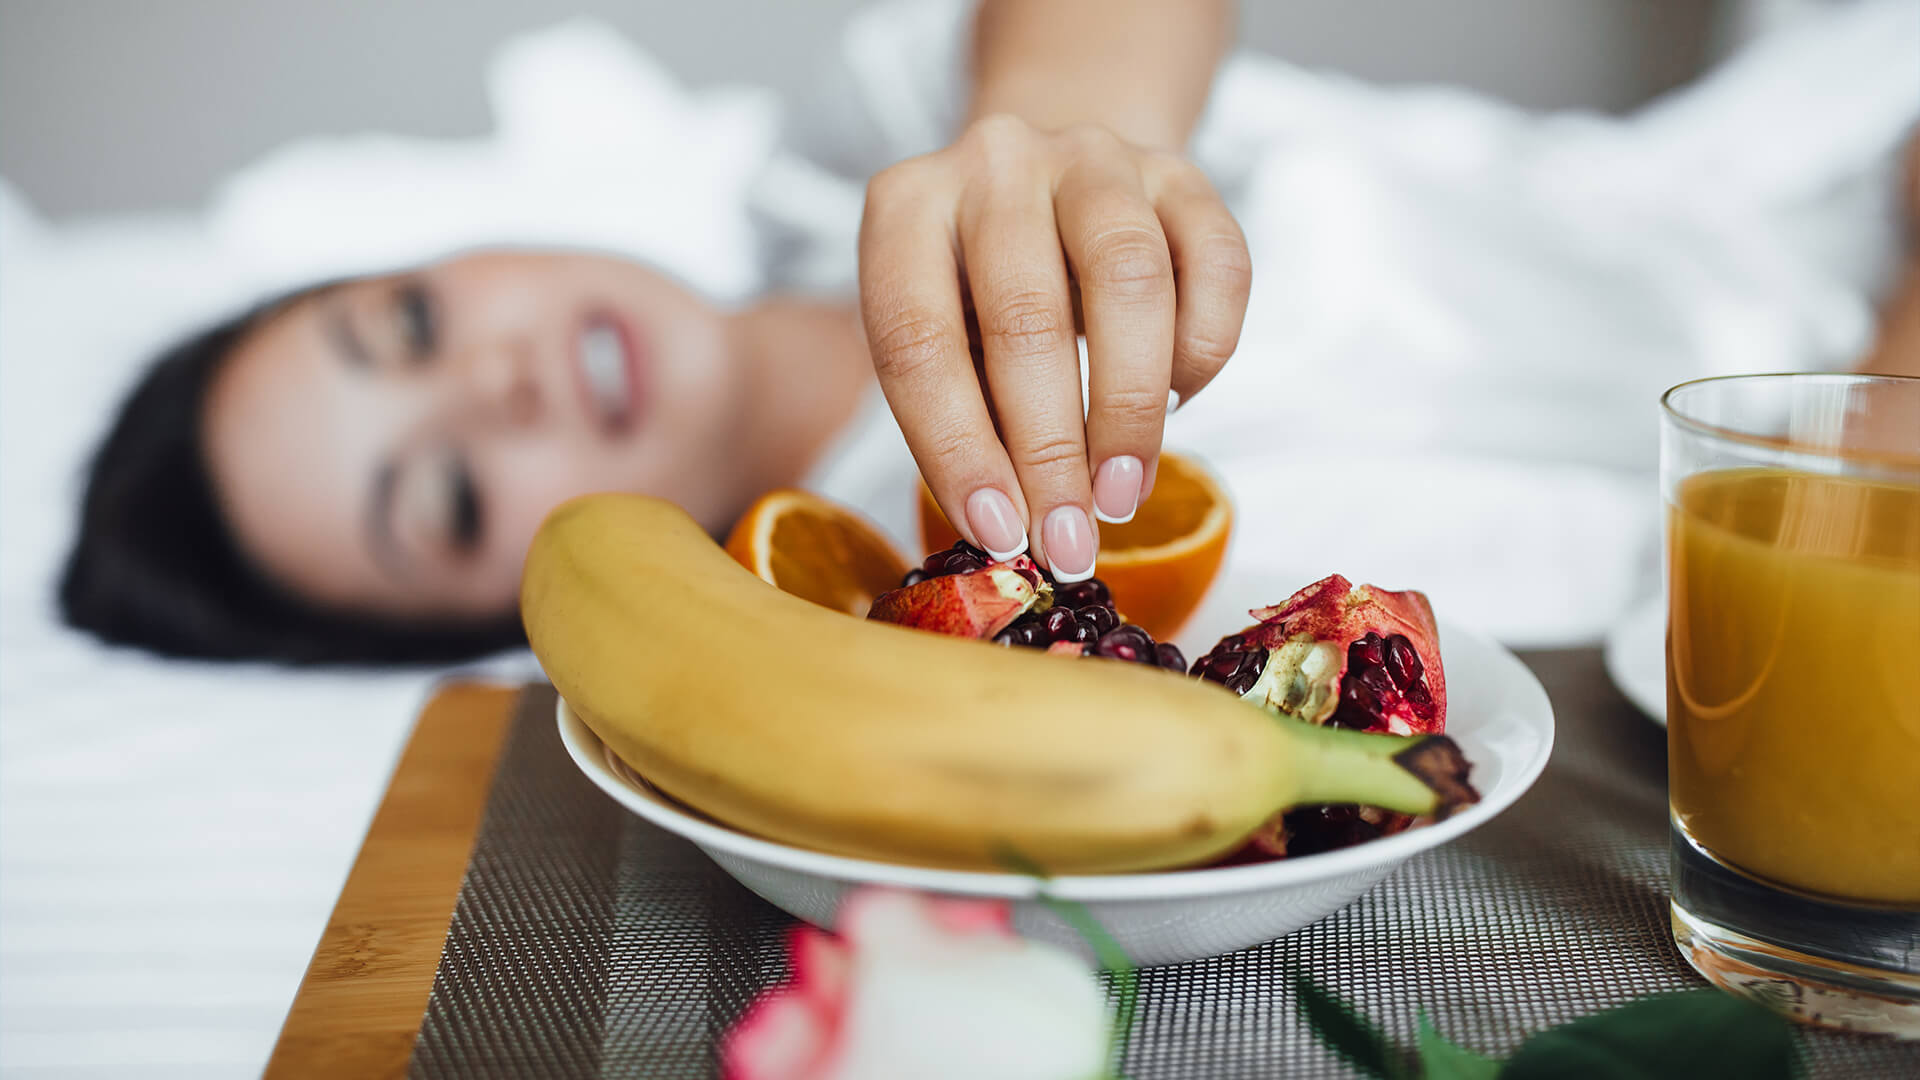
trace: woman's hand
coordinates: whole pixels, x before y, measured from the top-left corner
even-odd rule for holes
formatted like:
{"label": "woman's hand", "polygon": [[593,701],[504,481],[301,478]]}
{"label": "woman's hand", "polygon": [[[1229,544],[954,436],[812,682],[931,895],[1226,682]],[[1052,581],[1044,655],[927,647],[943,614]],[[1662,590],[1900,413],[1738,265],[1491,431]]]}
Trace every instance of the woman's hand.
{"label": "woman's hand", "polygon": [[[1175,154],[1136,147],[1097,125],[1046,133],[1005,114],[982,117],[953,146],[888,168],[869,184],[860,248],[862,314],[879,381],[932,493],[962,536],[1002,559],[1025,549],[1038,521],[1036,555],[1063,582],[1092,575],[1097,543],[1090,513],[1106,521],[1127,521],[1154,480],[1165,415],[1174,403],[1191,398],[1220,371],[1237,344],[1248,300],[1251,262],[1239,227],[1201,171]],[[1083,414],[1076,331],[1083,319],[1088,348],[1091,395]]]}

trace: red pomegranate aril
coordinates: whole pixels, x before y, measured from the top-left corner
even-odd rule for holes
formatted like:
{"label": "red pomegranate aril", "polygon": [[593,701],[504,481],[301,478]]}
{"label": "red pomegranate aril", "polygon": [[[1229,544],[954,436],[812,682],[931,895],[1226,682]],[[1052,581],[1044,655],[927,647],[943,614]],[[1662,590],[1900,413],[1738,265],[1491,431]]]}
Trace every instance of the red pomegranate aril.
{"label": "red pomegranate aril", "polygon": [[983,569],[987,564],[981,560],[965,552],[959,552],[948,556],[943,570],[947,574],[965,573]]}
{"label": "red pomegranate aril", "polygon": [[905,588],[918,584],[928,579],[930,575],[924,570],[917,567],[908,571],[902,580],[900,587]]}
{"label": "red pomegranate aril", "polygon": [[992,560],[984,551],[963,541],[958,541],[953,546],[929,554],[922,563],[921,570],[928,576],[935,577],[978,570],[990,565]]}
{"label": "red pomegranate aril", "polygon": [[1102,635],[1119,625],[1119,620],[1115,611],[1110,607],[1095,604],[1081,607],[1077,612],[1078,618],[1089,625],[1097,636]]}
{"label": "red pomegranate aril", "polygon": [[1178,647],[1170,642],[1160,642],[1155,648],[1156,659],[1160,666],[1164,667],[1177,672],[1184,672],[1187,666],[1184,656]]}
{"label": "red pomegranate aril", "polygon": [[1083,581],[1059,587],[1056,592],[1056,602],[1075,609],[1094,605],[1105,605],[1111,603],[1111,594],[1107,586],[1097,578],[1091,578]]}
{"label": "red pomegranate aril", "polygon": [[1139,659],[1140,652],[1135,642],[1122,635],[1117,629],[1101,637],[1095,644],[1096,651],[1103,656],[1130,661]]}
{"label": "red pomegranate aril", "polygon": [[1098,630],[1086,620],[1076,620],[1071,632],[1071,636],[1067,639],[1079,643],[1089,643],[1095,641],[1100,636]]}
{"label": "red pomegranate aril", "polygon": [[1423,674],[1423,666],[1409,640],[1402,635],[1393,635],[1387,642],[1385,667],[1397,687],[1404,690]]}
{"label": "red pomegranate aril", "polygon": [[1350,664],[1378,666],[1385,663],[1385,651],[1384,642],[1378,634],[1369,632],[1350,646]]}
{"label": "red pomegranate aril", "polygon": [[1243,694],[1252,689],[1264,670],[1266,654],[1263,649],[1240,654],[1242,659],[1235,671],[1225,682],[1226,687],[1237,694]]}
{"label": "red pomegranate aril", "polygon": [[1045,613],[1042,619],[1043,632],[1049,642],[1067,639],[1071,634],[1075,621],[1073,612],[1067,608],[1056,606]]}

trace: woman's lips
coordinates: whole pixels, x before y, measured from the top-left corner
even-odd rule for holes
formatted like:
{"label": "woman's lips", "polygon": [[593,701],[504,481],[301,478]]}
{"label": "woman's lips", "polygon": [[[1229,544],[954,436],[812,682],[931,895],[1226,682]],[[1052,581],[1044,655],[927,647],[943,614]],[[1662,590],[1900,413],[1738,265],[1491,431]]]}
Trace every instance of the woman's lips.
{"label": "woman's lips", "polygon": [[580,384],[589,413],[609,435],[619,435],[631,430],[639,420],[643,401],[642,364],[636,336],[623,321],[608,313],[595,313],[586,320],[579,333],[576,353]]}

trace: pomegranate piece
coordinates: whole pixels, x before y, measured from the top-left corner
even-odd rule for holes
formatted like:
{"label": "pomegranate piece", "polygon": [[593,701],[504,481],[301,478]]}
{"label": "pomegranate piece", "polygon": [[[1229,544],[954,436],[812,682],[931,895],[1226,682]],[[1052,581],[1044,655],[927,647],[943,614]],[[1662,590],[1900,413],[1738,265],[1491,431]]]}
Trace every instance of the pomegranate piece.
{"label": "pomegranate piece", "polygon": [[1192,675],[1220,683],[1249,700],[1310,723],[1405,735],[1443,732],[1446,696],[1436,625],[1427,598],[1418,591],[1395,592],[1364,585],[1356,587],[1337,573],[1302,589],[1282,604],[1250,612],[1261,622],[1222,640],[1190,669]]}
{"label": "pomegranate piece", "polygon": [[904,585],[875,598],[867,618],[955,636],[985,638],[997,635],[1033,608],[1044,606],[1051,593],[1036,564],[1024,555],[999,563],[989,563],[958,550],[938,571],[911,570]]}
{"label": "pomegranate piece", "polygon": [[1342,804],[1301,807],[1272,817],[1252,834],[1244,845],[1225,861],[1229,864],[1243,864],[1280,858],[1304,856],[1351,846],[1403,831],[1416,821],[1412,816],[1375,807]]}
{"label": "pomegranate piece", "polygon": [[[1043,649],[1050,653],[1111,658],[1185,673],[1187,665],[1180,651],[1169,643],[1155,642],[1143,628],[1122,620],[1107,586],[1096,577],[1067,585],[1057,585],[1048,572],[1024,556],[996,564],[982,550],[963,541],[930,555],[903,578],[902,587],[876,598],[868,617],[959,636],[986,638],[1005,646]],[[1031,596],[1007,575],[1009,571],[1031,583]]]}

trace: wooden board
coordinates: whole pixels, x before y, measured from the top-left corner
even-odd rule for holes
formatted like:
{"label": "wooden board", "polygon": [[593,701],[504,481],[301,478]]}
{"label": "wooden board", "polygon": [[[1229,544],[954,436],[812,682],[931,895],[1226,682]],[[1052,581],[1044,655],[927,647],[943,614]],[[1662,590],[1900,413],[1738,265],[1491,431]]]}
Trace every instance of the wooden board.
{"label": "wooden board", "polygon": [[517,688],[451,683],[435,693],[420,716],[309,965],[264,1075],[269,1080],[400,1077],[405,1074],[518,692]]}

